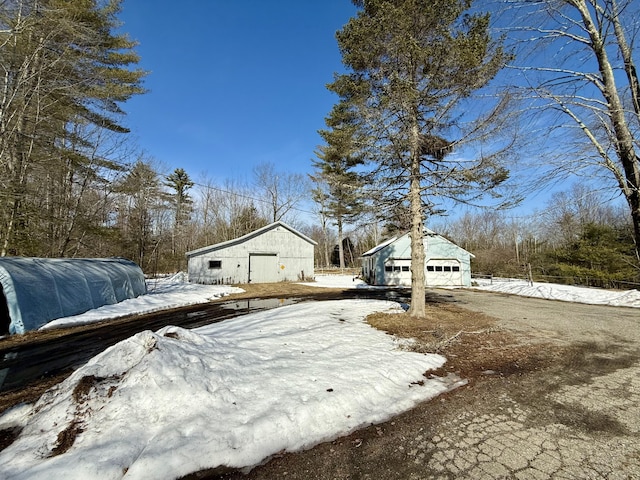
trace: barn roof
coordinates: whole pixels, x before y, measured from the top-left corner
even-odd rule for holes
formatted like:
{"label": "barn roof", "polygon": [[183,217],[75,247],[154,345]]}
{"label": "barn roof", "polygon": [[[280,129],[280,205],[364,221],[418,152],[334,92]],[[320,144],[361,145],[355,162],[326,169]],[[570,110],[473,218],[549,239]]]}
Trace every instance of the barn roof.
{"label": "barn roof", "polygon": [[39,328],[53,319],[79,314],[104,305],[113,304],[146,293],[146,285],[143,273],[139,266],[132,262],[121,258],[92,259],[34,258],[24,257],[0,257],[0,284],[2,291],[0,297],[0,334],[9,333],[22,333]]}
{"label": "barn roof", "polygon": [[[375,247],[366,252],[362,254],[362,257],[372,256],[404,237],[409,235],[409,231],[399,236],[395,236],[381,243]],[[468,254],[473,258],[476,258],[473,254],[442,236],[427,228],[425,228],[424,237],[436,236],[449,243],[457,248],[462,251]]]}
{"label": "barn roof", "polygon": [[277,221],[256,230],[238,238],[212,245],[186,252],[186,256],[190,257],[199,255],[213,251],[222,249],[245,242],[279,226],[284,228],[308,242],[317,246],[317,242],[315,241],[283,222]]}

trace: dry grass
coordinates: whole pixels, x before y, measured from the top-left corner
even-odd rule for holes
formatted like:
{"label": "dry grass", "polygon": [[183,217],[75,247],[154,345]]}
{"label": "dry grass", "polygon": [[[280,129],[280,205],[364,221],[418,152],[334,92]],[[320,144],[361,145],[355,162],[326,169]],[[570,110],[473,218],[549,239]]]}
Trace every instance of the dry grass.
{"label": "dry grass", "polygon": [[461,331],[475,331],[492,328],[496,320],[483,314],[471,312],[450,304],[442,304],[430,304],[426,306],[426,314],[425,318],[412,317],[405,314],[390,314],[378,313],[371,315],[367,318],[368,323],[376,328],[401,337],[413,338],[429,344],[434,338],[439,339],[452,336]]}
{"label": "dry grass", "polygon": [[326,292],[339,292],[344,290],[340,288],[322,288],[304,285],[298,283],[288,282],[282,282],[278,283],[254,284],[240,284],[235,286],[244,290],[246,292],[234,294],[223,299],[241,299],[246,298],[269,297],[296,296],[303,295],[311,295]]}
{"label": "dry grass", "polygon": [[447,362],[440,371],[432,373],[440,375],[452,372],[471,380],[490,372],[496,375],[507,375],[540,369],[549,364],[549,357],[542,354],[550,348],[540,344],[524,344],[512,334],[496,327],[494,319],[483,314],[469,311],[451,304],[428,304],[426,318],[417,318],[402,314],[391,314],[377,313],[367,317],[367,321],[374,327],[396,336],[416,340],[410,349],[420,353],[439,353],[447,357]]}

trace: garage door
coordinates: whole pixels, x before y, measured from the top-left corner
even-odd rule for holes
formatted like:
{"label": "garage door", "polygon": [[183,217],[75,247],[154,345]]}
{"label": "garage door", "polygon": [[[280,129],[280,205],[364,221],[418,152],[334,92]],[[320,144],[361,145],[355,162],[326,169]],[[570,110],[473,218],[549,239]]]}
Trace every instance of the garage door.
{"label": "garage door", "polygon": [[462,286],[463,284],[462,271],[460,262],[456,259],[431,259],[426,264],[426,286]]}
{"label": "garage door", "polygon": [[254,283],[270,283],[279,281],[278,268],[278,258],[276,254],[249,254],[249,282]]}
{"label": "garage door", "polygon": [[411,276],[410,267],[411,261],[406,259],[393,259],[385,262],[385,285],[402,286],[411,286]]}

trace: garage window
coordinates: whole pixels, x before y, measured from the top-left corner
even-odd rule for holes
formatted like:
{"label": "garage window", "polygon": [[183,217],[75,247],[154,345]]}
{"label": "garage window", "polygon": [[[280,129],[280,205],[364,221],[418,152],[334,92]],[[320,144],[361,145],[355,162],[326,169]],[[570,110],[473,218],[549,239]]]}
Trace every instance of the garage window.
{"label": "garage window", "polygon": [[222,268],[222,264],[221,260],[210,260],[209,263],[209,269],[220,269]]}
{"label": "garage window", "polygon": [[391,272],[393,271],[393,267],[390,265],[386,265],[385,268],[385,272]]}
{"label": "garage window", "polygon": [[434,271],[434,266],[432,265],[428,265],[427,267],[427,271],[432,272]]}
{"label": "garage window", "polygon": [[453,266],[452,269],[453,272],[458,272],[460,271],[460,267],[458,266]]}
{"label": "garage window", "polygon": [[402,271],[405,272],[409,272],[410,270],[409,266],[402,266]]}
{"label": "garage window", "polygon": [[451,266],[444,266],[444,271],[447,272],[451,272]]}
{"label": "garage window", "polygon": [[441,272],[443,271],[443,267],[441,266],[436,266],[435,269],[436,272]]}

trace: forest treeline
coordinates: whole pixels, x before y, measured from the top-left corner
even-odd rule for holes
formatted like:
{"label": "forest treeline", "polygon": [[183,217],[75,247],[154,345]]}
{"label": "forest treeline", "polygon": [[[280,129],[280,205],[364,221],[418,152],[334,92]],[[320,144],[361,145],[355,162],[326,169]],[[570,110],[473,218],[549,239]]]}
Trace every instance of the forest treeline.
{"label": "forest treeline", "polygon": [[214,186],[211,180],[203,179],[198,186],[184,169],[166,170],[138,150],[128,135],[124,105],[131,97],[145,93],[143,82],[147,73],[138,67],[137,45],[126,34],[118,33],[121,0],[9,0],[0,2],[0,255],[51,257],[124,257],[134,260],[147,272],[169,272],[184,268],[186,250],[234,238],[286,215],[300,201],[306,179],[298,174],[276,172],[273,165],[257,166],[246,186],[229,183]]}
{"label": "forest treeline", "polygon": [[[620,132],[584,122],[562,95],[534,89],[526,94],[559,103],[589,137],[601,162],[619,184],[601,193],[580,183],[566,192],[557,193],[533,215],[520,219],[502,208],[513,202],[500,189],[513,187],[517,142],[510,138],[515,120],[514,95],[493,95],[494,105],[476,121],[457,125],[452,105],[471,98],[473,90],[484,88],[513,57],[489,32],[490,14],[465,15],[472,2],[356,1],[360,13],[338,33],[339,46],[350,73],[338,75],[328,88],[341,98],[326,118],[327,129],[318,131],[324,144],[315,151],[314,173],[309,176],[282,171],[274,164],[259,164],[241,181],[196,177],[182,168],[168,169],[139,151],[129,138],[124,105],[132,96],[144,94],[145,71],[139,68],[135,42],[118,32],[121,0],[7,0],[0,7],[0,255],[55,257],[126,257],[138,263],[146,273],[171,273],[186,268],[185,252],[241,236],[274,221],[283,220],[317,241],[316,265],[358,266],[360,255],[394,233],[413,230],[416,238],[425,224],[474,254],[473,272],[491,275],[525,275],[530,269],[535,278],[609,286],[639,281],[637,238],[638,165],[632,128]],[[625,37],[615,27],[626,27],[612,0],[601,0],[611,10],[597,20],[613,25],[624,62],[633,64]],[[492,209],[442,210],[443,197],[471,205],[483,195],[499,200]],[[572,163],[590,157],[585,146],[570,152],[556,151],[553,160],[564,164],[558,171],[578,171]],[[392,54],[407,60],[406,48],[424,63],[419,69],[390,59]],[[640,102],[630,102],[625,114],[632,126],[640,119]],[[456,148],[480,145],[477,159],[456,155]],[[598,119],[613,118],[608,106],[593,99]],[[614,197],[616,187],[625,201],[615,208],[603,199]],[[632,77],[630,98],[637,100],[640,90]],[[537,72],[565,74],[564,70],[539,66]],[[587,16],[578,0],[565,6]],[[605,83],[598,83],[610,99],[612,91]],[[482,143],[490,140],[496,150],[490,153]],[[620,164],[609,152],[625,153]],[[420,45],[402,40],[410,37],[422,40]],[[626,119],[615,116],[616,129]],[[565,31],[560,29],[553,34],[562,39]],[[417,103],[405,112],[410,98]]]}
{"label": "forest treeline", "polygon": [[[640,282],[635,254],[633,230],[623,204],[609,202],[600,192],[577,182],[567,190],[553,193],[531,214],[516,214],[509,210],[469,209],[449,217],[434,217],[429,224],[430,228],[473,254],[472,272],[476,275],[529,279],[530,273],[534,280],[609,288],[639,288]],[[373,223],[370,218],[358,227],[347,230],[344,242],[346,266],[359,267],[359,256],[385,238],[397,233],[397,224]],[[327,244],[329,263],[338,265],[337,248],[335,239]],[[325,243],[320,243],[315,264],[322,265],[326,263],[322,251]]]}

